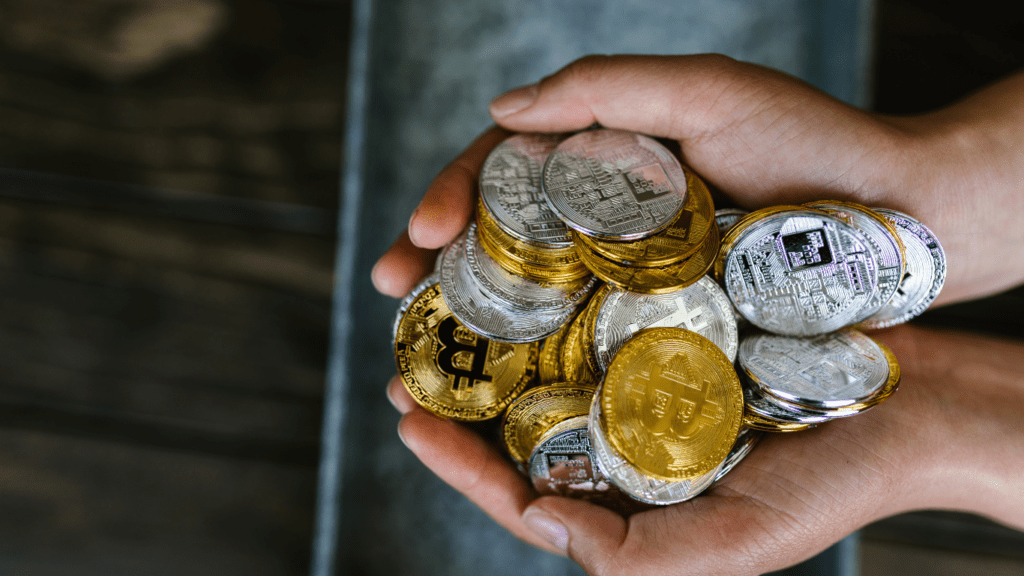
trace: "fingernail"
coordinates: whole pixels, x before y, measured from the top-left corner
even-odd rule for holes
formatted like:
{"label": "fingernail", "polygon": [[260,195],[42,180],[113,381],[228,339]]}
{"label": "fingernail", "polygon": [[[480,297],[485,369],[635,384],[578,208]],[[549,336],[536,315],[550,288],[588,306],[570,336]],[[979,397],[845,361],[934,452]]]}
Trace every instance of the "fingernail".
{"label": "fingernail", "polygon": [[407,228],[407,233],[411,242],[415,246],[419,247],[420,245],[418,241],[417,227],[415,226],[415,222],[420,212],[420,208],[418,206],[413,212],[410,218]]}
{"label": "fingernail", "polygon": [[552,516],[544,512],[530,508],[526,511],[522,518],[525,525],[535,533],[564,554],[567,554],[567,545],[568,535],[565,526]]}
{"label": "fingernail", "polygon": [[493,118],[501,118],[523,110],[532,104],[536,99],[539,91],[537,83],[517,88],[502,95],[494,99],[490,104],[490,112]]}
{"label": "fingernail", "polygon": [[385,287],[382,285],[381,280],[378,276],[378,270],[381,264],[379,260],[374,266],[371,271],[371,281],[377,291],[383,293]]}
{"label": "fingernail", "polygon": [[386,387],[386,396],[394,408],[404,415],[409,412],[413,407],[410,403],[399,401],[394,395],[398,389],[397,384],[391,383]]}
{"label": "fingernail", "polygon": [[402,421],[400,421],[397,430],[398,435],[403,444],[408,450],[409,446],[408,443],[404,437],[402,433]]}

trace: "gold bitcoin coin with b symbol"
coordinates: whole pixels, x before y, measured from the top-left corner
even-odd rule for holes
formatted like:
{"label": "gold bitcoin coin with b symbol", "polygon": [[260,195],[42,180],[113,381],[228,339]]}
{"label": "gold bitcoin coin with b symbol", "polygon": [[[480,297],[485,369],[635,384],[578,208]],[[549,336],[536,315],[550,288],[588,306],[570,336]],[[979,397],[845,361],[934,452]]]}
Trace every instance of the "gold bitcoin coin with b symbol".
{"label": "gold bitcoin coin with b symbol", "polygon": [[736,373],[728,359],[715,344],[698,334],[679,328],[652,328],[641,331],[622,346],[610,363],[601,394],[603,425],[609,441],[625,460],[648,476],[667,481],[678,481],[695,478],[708,473],[723,462],[736,441],[743,415],[744,403],[741,385]]}
{"label": "gold bitcoin coin with b symbol", "polygon": [[512,344],[492,341],[476,334],[464,326],[452,315],[441,294],[439,286],[435,284],[422,292],[409,306],[399,323],[395,346],[396,358],[401,379],[412,397],[424,408],[438,416],[465,421],[485,420],[499,415],[520,393],[533,378],[537,369],[538,343]]}

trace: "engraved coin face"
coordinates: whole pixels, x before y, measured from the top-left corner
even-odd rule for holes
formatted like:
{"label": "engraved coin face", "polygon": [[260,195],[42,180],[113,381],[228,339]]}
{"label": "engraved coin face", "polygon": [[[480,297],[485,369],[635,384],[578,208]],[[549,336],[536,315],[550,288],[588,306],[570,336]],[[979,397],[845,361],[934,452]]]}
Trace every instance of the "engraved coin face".
{"label": "engraved coin face", "polygon": [[553,213],[544,198],[542,190],[542,169],[549,154],[563,138],[559,135],[541,134],[516,134],[506,139],[489,154],[482,167],[479,179],[480,198],[487,211],[504,231],[517,239],[553,247],[567,247],[572,243],[564,222]]}
{"label": "engraved coin face", "polygon": [[866,328],[878,329],[896,325],[912,319],[928,308],[941,291],[946,275],[946,258],[940,243],[931,230],[915,219],[903,213],[891,209],[877,208],[876,211],[890,222],[896,229],[906,250],[906,270],[898,289],[889,301],[877,312],[860,325]]}
{"label": "engraved coin face", "polygon": [[743,413],[743,395],[739,380],[729,360],[717,346],[699,334],[678,328],[650,328],[639,333],[622,346],[611,362],[601,392],[601,407],[609,442],[628,462],[649,476],[672,481],[696,478],[712,471],[721,464],[735,443]]}
{"label": "engraved coin face", "polygon": [[608,441],[603,428],[599,396],[600,390],[595,397],[588,418],[591,442],[599,470],[620,490],[636,500],[655,505],[668,505],[692,499],[710,486],[718,475],[720,466],[701,476],[691,479],[671,481],[651,477],[639,470],[622,457]]}
{"label": "engraved coin face", "polygon": [[740,224],[727,235],[722,277],[726,292],[738,311],[754,325],[773,333],[796,336],[811,336],[837,330],[856,321],[865,305],[871,301],[877,291],[878,247],[870,238],[855,228],[828,214],[810,209],[795,209],[770,213],[742,229]]}
{"label": "engraved coin face", "polygon": [[670,265],[688,257],[702,247],[714,223],[714,208],[710,192],[702,181],[691,173],[687,173],[687,180],[689,184],[687,198],[680,216],[666,229],[646,238],[628,242],[611,242],[583,235],[575,236],[598,254],[606,258],[633,266],[653,267]]}
{"label": "engraved coin face", "polygon": [[583,234],[608,240],[633,240],[649,236],[667,227],[677,219],[685,201],[687,184],[685,174],[678,160],[663,146],[651,138],[626,131],[600,129],[581,132],[561,142],[549,156],[543,170],[543,186],[548,203],[556,214],[571,228]]}
{"label": "engraved coin face", "polygon": [[566,420],[587,414],[594,391],[594,387],[584,386],[569,386],[544,386],[530,389],[521,395],[509,408],[505,416],[502,426],[503,439],[510,455],[519,463],[524,463],[536,447],[540,438],[554,426]]}
{"label": "engraved coin face", "polygon": [[486,292],[469,265],[465,255],[466,233],[460,237],[446,248],[442,262],[440,288],[446,302],[453,314],[462,324],[489,339],[513,343],[538,341],[554,333],[570,320],[574,312],[574,307],[545,311],[525,312],[497,301]]}
{"label": "engraved coin face", "polygon": [[403,299],[400,303],[393,325],[392,334],[392,339],[393,345],[396,341],[399,328],[402,318],[413,300],[421,294],[425,290],[431,286],[439,283],[440,274],[436,271],[426,277],[411,290]]}
{"label": "engraved coin face", "polygon": [[616,289],[611,291],[605,299],[596,316],[594,338],[596,355],[602,369],[607,370],[613,356],[626,341],[641,330],[652,327],[678,327],[700,334],[718,346],[732,362],[735,358],[738,345],[738,332],[732,306],[724,292],[713,280],[705,276],[696,283],[680,290],[666,294],[650,295]]}
{"label": "engraved coin face", "polygon": [[499,415],[535,376],[538,344],[510,344],[487,340],[462,325],[451,313],[441,294],[439,286],[435,284],[425,290],[411,302],[400,323],[396,340],[395,351],[400,377],[412,397],[422,406],[437,416],[467,421],[485,420]]}
{"label": "engraved coin face", "polygon": [[905,270],[905,248],[896,231],[884,218],[865,207],[852,203],[833,201],[818,201],[806,205],[827,211],[862,231],[879,247],[877,258],[878,277],[877,288],[872,297],[863,307],[858,321],[871,316],[893,297],[898,289]]}
{"label": "engraved coin face", "polygon": [[561,309],[574,306],[584,298],[595,284],[596,280],[593,276],[575,282],[561,283],[542,283],[515,275],[502,268],[482,247],[477,232],[476,223],[470,225],[465,244],[465,252],[466,262],[475,278],[489,295],[513,307],[529,312]]}
{"label": "engraved coin face", "polygon": [[889,380],[890,368],[887,355],[875,341],[852,328],[811,338],[798,338],[767,334],[757,334],[746,337],[740,344],[738,363],[762,394],[810,408],[841,408],[867,400],[880,391]]}
{"label": "engraved coin face", "polygon": [[739,208],[723,208],[715,211],[714,220],[721,236],[724,237],[729,230],[740,220],[750,212]]}
{"label": "engraved coin face", "polygon": [[566,421],[556,426],[541,438],[537,447],[530,456],[527,467],[533,487],[542,495],[557,495],[594,500],[616,491],[597,466],[587,427],[587,416],[581,416]]}

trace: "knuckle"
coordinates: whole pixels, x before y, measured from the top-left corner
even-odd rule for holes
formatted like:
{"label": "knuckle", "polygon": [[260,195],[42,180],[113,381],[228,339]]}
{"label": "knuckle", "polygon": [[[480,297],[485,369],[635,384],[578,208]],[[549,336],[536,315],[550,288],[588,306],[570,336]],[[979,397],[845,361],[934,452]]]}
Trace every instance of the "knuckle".
{"label": "knuckle", "polygon": [[588,55],[574,61],[561,70],[556,76],[560,77],[569,83],[578,84],[592,84],[600,80],[606,75],[609,65],[612,61],[612,57],[603,55]]}

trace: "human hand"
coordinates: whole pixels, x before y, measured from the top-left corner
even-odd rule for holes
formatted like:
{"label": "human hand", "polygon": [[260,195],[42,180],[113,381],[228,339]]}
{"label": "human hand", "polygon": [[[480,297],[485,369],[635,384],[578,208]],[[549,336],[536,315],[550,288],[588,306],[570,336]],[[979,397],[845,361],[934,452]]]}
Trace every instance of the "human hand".
{"label": "human hand", "polygon": [[523,540],[570,557],[592,575],[699,574],[759,574],[794,564],[818,552],[870,521],[911,509],[930,508],[960,509],[986,515],[1019,528],[1024,526],[1024,481],[1018,473],[1024,463],[1024,430],[1018,425],[1024,415],[1024,370],[1016,360],[1024,351],[1024,344],[904,326],[875,335],[899,357],[903,378],[900,390],[886,402],[862,414],[794,434],[768,434],[729,475],[695,500],[623,517],[607,509],[578,500],[549,496],[539,498],[501,452],[461,425],[432,416],[414,402],[396,376],[388,387],[389,398],[404,415],[398,429],[405,444],[434,472]]}

